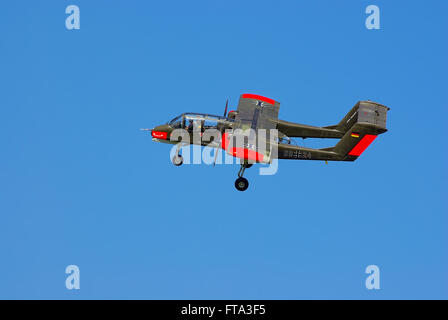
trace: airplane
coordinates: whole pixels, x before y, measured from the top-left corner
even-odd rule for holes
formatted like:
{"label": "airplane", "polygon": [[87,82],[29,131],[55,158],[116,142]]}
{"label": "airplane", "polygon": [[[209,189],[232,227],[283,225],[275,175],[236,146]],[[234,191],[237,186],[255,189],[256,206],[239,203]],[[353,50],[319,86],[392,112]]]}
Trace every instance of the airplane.
{"label": "airplane", "polygon": [[[321,127],[301,124],[278,119],[280,105],[278,101],[259,95],[246,93],[241,95],[236,110],[231,111],[227,114],[228,104],[227,100],[223,116],[198,113],[184,113],[174,118],[165,124],[157,126],[152,129],[142,129],[151,131],[153,141],[178,145],[175,155],[172,159],[172,163],[177,166],[182,165],[183,159],[180,153],[182,138],[176,133],[176,129],[181,129],[188,137],[188,144],[195,144],[216,147],[215,156],[215,163],[219,148],[240,160],[241,164],[235,184],[235,188],[239,191],[245,191],[250,183],[243,176],[245,169],[249,168],[255,163],[270,163],[275,159],[314,160],[329,161],[355,161],[374,140],[379,135],[386,132],[386,119],[389,108],[383,105],[369,100],[357,102],[354,106],[338,124]],[[319,138],[340,139],[333,147],[318,149],[302,147],[295,144],[293,138]],[[256,136],[263,129],[270,132],[264,136],[264,140]],[[219,134],[213,137],[204,133],[208,130],[213,130]],[[272,129],[277,129],[277,136],[270,134]],[[243,138],[243,142],[239,144],[234,144],[239,138]],[[260,141],[264,141],[264,148],[260,147]]]}

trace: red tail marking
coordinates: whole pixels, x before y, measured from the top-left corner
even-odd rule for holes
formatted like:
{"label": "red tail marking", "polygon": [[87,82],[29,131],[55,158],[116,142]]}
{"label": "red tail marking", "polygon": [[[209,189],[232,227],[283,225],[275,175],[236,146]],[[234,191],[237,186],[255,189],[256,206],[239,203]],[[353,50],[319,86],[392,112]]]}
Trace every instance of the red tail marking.
{"label": "red tail marking", "polygon": [[349,155],[356,156],[360,156],[370,144],[374,141],[377,136],[375,135],[370,135],[366,134],[355,146],[349,153]]}

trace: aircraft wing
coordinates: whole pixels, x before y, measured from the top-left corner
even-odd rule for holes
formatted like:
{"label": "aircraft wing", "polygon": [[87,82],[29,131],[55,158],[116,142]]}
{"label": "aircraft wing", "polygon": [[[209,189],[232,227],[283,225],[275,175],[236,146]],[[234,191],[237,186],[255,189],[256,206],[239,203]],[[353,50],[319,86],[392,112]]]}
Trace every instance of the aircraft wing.
{"label": "aircraft wing", "polygon": [[235,127],[243,129],[251,128],[255,130],[260,129],[275,129],[277,125],[275,121],[278,117],[280,103],[272,99],[257,95],[251,94],[241,94],[235,119]]}
{"label": "aircraft wing", "polygon": [[[225,139],[229,139],[233,137],[233,146],[226,142],[224,146],[229,146],[226,150],[226,152],[236,157],[246,160],[261,162],[270,162],[272,147],[270,136],[270,129],[276,129],[280,103],[272,99],[257,95],[251,94],[241,94],[233,126],[234,132],[231,136],[226,136]],[[259,134],[259,129],[266,129],[265,133]]]}

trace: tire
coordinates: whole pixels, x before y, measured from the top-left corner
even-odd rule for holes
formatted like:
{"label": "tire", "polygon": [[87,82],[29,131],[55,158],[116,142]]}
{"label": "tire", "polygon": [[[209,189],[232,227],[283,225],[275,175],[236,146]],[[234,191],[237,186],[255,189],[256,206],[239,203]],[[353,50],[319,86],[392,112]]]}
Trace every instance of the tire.
{"label": "tire", "polygon": [[183,164],[183,157],[180,155],[176,155],[172,158],[172,162],[175,166],[179,166]]}
{"label": "tire", "polygon": [[239,177],[235,182],[235,188],[239,191],[244,191],[248,188],[249,184],[248,180],[243,177]]}

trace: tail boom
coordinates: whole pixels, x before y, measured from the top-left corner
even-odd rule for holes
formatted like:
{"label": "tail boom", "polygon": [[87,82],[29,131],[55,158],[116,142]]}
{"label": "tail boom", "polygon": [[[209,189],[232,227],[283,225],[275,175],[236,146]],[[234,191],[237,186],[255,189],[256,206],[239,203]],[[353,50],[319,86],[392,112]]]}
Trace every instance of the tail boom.
{"label": "tail boom", "polygon": [[319,149],[306,148],[290,145],[279,144],[278,149],[278,159],[285,159],[323,160],[334,161],[355,161],[379,135],[387,131],[386,126],[386,118],[389,108],[383,105],[369,101],[360,101],[354,106],[338,125],[327,127],[323,135],[327,135],[327,130],[335,133],[333,137],[337,136],[336,132],[340,132],[339,141],[334,147]]}

